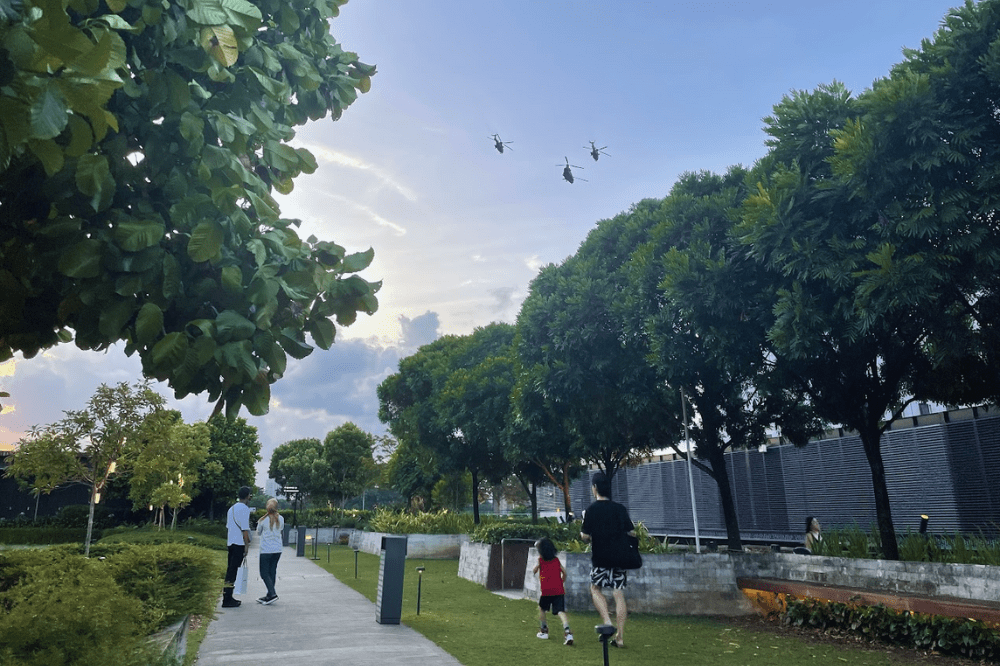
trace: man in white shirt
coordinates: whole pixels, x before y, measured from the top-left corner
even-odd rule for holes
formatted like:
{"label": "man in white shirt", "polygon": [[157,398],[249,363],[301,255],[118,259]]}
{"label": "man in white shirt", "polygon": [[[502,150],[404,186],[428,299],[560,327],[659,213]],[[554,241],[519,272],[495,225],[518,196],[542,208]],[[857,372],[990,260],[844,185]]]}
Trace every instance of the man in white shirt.
{"label": "man in white shirt", "polygon": [[222,607],[227,608],[239,607],[242,602],[233,598],[233,591],[238,569],[245,558],[251,541],[250,522],[251,511],[248,505],[252,490],[246,486],[239,488],[238,501],[231,506],[227,513],[228,549],[228,560],[223,592]]}

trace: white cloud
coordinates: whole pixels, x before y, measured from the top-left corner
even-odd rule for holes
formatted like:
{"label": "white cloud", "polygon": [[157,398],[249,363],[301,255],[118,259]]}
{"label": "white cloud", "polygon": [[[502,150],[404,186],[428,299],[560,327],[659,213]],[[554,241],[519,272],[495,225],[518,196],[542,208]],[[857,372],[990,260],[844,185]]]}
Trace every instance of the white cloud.
{"label": "white cloud", "polygon": [[374,165],[357,158],[325,147],[317,144],[310,144],[297,140],[293,140],[292,144],[308,150],[316,157],[326,162],[353,169],[372,173],[380,182],[396,191],[410,202],[416,202],[418,198],[415,192],[410,188],[396,181],[392,175]]}

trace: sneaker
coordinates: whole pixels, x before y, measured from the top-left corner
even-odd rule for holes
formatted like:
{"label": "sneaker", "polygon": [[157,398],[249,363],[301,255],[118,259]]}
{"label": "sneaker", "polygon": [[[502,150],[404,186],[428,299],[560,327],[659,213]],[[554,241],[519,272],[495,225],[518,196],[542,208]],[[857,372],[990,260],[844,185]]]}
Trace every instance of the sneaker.
{"label": "sneaker", "polygon": [[269,605],[274,603],[278,598],[278,597],[275,593],[275,595],[268,597],[264,597],[262,601],[260,602],[264,605]]}
{"label": "sneaker", "polygon": [[536,635],[537,638],[542,639],[548,639],[549,635],[547,631],[539,631]]}
{"label": "sneaker", "polygon": [[261,597],[256,600],[258,603],[263,604],[267,603],[267,596],[263,596],[265,597]]}
{"label": "sneaker", "polygon": [[573,637],[572,633],[568,632],[565,632],[564,637],[564,645],[573,645]]}
{"label": "sneaker", "polygon": [[242,604],[240,600],[232,599],[224,599],[221,605],[224,608],[233,608],[238,607]]}

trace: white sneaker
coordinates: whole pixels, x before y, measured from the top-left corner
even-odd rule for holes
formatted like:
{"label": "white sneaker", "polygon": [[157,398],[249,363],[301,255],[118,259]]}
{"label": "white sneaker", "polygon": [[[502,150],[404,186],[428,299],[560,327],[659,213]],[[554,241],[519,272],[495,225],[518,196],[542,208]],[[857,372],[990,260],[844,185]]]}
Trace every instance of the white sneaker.
{"label": "white sneaker", "polygon": [[564,645],[573,645],[573,636],[570,632],[566,632],[564,636]]}
{"label": "white sneaker", "polygon": [[542,639],[546,639],[546,641],[549,637],[549,636],[548,632],[539,631],[536,635],[537,638]]}

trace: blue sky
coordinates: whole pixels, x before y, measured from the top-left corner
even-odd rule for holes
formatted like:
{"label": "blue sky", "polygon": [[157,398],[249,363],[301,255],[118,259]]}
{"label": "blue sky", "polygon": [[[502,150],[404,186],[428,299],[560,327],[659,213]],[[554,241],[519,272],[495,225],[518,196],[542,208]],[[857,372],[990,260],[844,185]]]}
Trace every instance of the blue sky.
{"label": "blue sky", "polygon": [[[679,2],[520,0],[494,3],[471,0],[351,0],[330,27],[339,43],[379,69],[372,86],[335,124],[327,119],[302,128],[294,141],[317,155],[319,171],[299,179],[293,193],[280,199],[284,216],[302,219],[302,231],[359,251],[373,246],[377,257],[365,277],[383,280],[379,312],[339,331],[336,347],[296,363],[274,388],[270,414],[247,419],[258,428],[264,451],[257,482],[262,486],[271,450],[286,440],[324,435],[347,420],[378,434],[376,385],[397,369],[398,360],[442,334],[466,334],[493,321],[513,321],[537,269],[571,255],[597,221],[615,216],[643,198],[665,196],[681,172],[751,164],[765,154],[762,120],[786,93],[838,80],[859,93],[902,59],[902,47],[916,48],[935,31],[954,0],[803,2]],[[16,359],[0,366],[0,389],[13,393],[0,420],[0,442],[13,442],[32,425],[56,421],[65,410],[81,408],[100,382],[134,381],[140,364],[115,349],[106,354],[84,353],[65,345],[31,360]],[[189,422],[207,417],[211,408],[204,400],[190,397],[177,404]],[[563,159],[578,167],[574,185],[561,180]],[[608,153],[595,163],[585,147],[592,139]],[[502,155],[493,149],[493,133],[512,143]]]}

